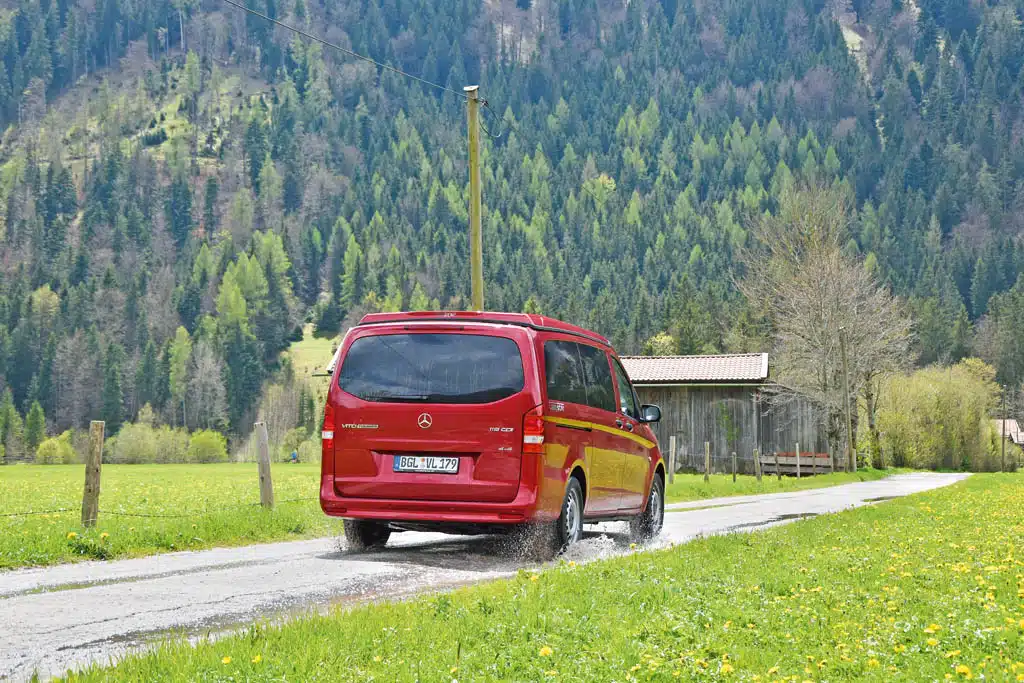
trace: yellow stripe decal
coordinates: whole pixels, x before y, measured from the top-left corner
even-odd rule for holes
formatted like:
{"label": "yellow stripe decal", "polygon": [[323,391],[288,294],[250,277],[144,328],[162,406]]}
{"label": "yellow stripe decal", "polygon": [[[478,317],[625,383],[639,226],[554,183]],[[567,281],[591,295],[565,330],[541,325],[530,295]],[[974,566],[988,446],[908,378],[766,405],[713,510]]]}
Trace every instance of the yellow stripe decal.
{"label": "yellow stripe decal", "polygon": [[571,427],[584,428],[600,431],[626,438],[640,444],[646,448],[653,448],[655,443],[629,431],[623,430],[592,422],[552,416],[544,416],[543,420],[555,424],[559,424]]}

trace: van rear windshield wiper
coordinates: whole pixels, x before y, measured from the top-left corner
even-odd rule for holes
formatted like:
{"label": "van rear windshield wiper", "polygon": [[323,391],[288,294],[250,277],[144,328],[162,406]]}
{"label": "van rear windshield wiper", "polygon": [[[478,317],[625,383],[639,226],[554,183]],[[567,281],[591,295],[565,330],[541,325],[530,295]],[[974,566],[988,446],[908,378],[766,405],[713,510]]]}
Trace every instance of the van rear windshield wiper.
{"label": "van rear windshield wiper", "polygon": [[429,401],[431,397],[428,395],[377,395],[367,399],[377,402],[425,402]]}

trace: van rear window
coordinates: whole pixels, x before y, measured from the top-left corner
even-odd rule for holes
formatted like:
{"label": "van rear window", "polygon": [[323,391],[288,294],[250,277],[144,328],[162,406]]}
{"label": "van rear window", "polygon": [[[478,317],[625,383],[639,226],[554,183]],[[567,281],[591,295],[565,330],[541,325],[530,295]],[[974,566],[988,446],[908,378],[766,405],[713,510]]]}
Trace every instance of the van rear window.
{"label": "van rear window", "polygon": [[525,386],[522,358],[517,344],[509,338],[462,334],[393,334],[362,337],[352,343],[343,361],[338,380],[341,389],[366,401],[383,402],[411,402],[461,404],[478,404],[496,401],[521,392]]}

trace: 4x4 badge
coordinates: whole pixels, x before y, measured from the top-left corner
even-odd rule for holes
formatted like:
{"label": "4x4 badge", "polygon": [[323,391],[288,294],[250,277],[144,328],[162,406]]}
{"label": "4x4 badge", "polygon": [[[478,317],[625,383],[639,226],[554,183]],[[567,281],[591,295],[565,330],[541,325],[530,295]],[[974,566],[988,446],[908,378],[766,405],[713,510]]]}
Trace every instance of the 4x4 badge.
{"label": "4x4 badge", "polygon": [[432,418],[428,413],[423,413],[419,415],[417,422],[420,428],[426,429],[432,426]]}

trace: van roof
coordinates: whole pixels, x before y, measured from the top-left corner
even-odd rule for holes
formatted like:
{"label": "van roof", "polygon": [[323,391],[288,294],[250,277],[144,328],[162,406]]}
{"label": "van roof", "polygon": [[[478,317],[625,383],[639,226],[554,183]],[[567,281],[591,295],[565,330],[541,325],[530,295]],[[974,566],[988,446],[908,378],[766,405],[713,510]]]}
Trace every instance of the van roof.
{"label": "van roof", "polygon": [[563,333],[582,337],[611,347],[610,341],[606,337],[581,327],[549,317],[534,314],[478,311],[416,311],[418,312],[374,313],[365,315],[356,326],[392,323],[402,323],[432,321],[458,323],[474,322],[479,323],[513,325],[543,331]]}

